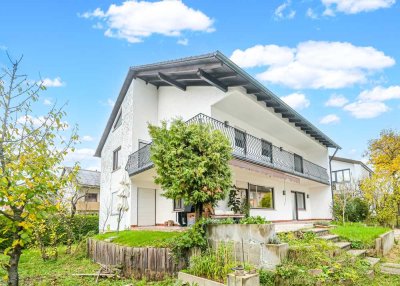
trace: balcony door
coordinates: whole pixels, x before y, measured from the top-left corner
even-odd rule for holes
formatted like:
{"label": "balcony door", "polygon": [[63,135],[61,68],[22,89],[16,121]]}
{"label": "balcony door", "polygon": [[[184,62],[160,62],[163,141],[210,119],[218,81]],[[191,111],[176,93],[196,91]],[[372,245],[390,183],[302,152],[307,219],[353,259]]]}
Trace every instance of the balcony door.
{"label": "balcony door", "polygon": [[301,192],[293,191],[291,193],[292,208],[292,212],[293,220],[299,220],[299,211],[305,210],[306,208],[305,193]]}

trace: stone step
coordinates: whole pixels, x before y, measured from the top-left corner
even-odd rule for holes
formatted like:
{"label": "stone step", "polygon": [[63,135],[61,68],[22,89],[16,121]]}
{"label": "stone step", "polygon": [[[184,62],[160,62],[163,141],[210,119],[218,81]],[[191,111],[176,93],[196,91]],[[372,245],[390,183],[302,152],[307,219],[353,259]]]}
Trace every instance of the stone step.
{"label": "stone step", "polygon": [[329,233],[329,229],[325,228],[313,228],[306,231],[309,232],[313,233],[318,236],[322,236],[330,234]]}
{"label": "stone step", "polygon": [[335,246],[343,250],[346,250],[351,248],[351,243],[349,242],[335,242],[335,244],[334,242]]}
{"label": "stone step", "polygon": [[365,260],[370,263],[371,267],[374,267],[378,262],[379,264],[380,258],[370,257],[365,257]]}
{"label": "stone step", "polygon": [[351,250],[347,250],[347,253],[355,257],[365,257],[366,253],[366,250],[364,249],[349,249]]}
{"label": "stone step", "polygon": [[339,237],[340,236],[331,234],[328,234],[324,235],[318,237],[321,239],[323,239],[328,241],[335,242],[339,241]]}
{"label": "stone step", "polygon": [[397,275],[400,275],[400,264],[390,263],[382,263],[380,269],[382,273]]}

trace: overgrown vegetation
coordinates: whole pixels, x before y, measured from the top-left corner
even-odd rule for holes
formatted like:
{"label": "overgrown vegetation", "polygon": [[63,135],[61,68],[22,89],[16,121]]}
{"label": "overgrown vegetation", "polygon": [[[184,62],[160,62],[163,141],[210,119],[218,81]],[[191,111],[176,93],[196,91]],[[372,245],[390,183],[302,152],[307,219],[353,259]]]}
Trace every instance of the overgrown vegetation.
{"label": "overgrown vegetation", "polygon": [[184,233],[176,232],[150,231],[148,230],[140,230],[132,231],[128,230],[126,231],[114,232],[110,232],[102,234],[99,234],[93,237],[94,239],[101,240],[111,239],[113,243],[125,246],[134,247],[166,247],[170,246],[171,242],[182,235]]}
{"label": "overgrown vegetation", "polygon": [[367,226],[361,223],[347,223],[343,225],[339,225],[336,227],[329,230],[333,234],[339,235],[343,240],[350,241],[352,244],[352,248],[373,248],[375,244],[375,240],[380,235],[390,230],[389,228],[381,227]]}

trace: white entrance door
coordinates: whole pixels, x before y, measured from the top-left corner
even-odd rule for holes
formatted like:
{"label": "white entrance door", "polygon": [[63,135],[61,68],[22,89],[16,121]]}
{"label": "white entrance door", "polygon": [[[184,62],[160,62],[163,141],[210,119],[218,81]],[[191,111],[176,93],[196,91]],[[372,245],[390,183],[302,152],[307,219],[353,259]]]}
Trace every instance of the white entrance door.
{"label": "white entrance door", "polygon": [[138,226],[152,226],[156,224],[156,201],[155,197],[156,193],[156,190],[152,189],[148,189],[140,188],[138,190]]}

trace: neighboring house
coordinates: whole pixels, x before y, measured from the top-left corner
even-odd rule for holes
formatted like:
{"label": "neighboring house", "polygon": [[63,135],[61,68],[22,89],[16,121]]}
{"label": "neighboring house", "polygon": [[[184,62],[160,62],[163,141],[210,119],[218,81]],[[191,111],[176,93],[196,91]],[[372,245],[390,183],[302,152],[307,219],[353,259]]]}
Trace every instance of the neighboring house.
{"label": "neighboring house", "polygon": [[[210,124],[224,133],[230,141],[233,149],[233,158],[230,163],[233,173],[232,184],[241,189],[243,196],[250,202],[250,215],[260,215],[271,221],[283,221],[317,219],[331,219],[331,207],[332,198],[329,179],[329,148],[340,148],[335,142],[286,104],[278,97],[219,52],[210,54],[140,66],[130,68],[94,156],[101,157],[101,196],[100,225],[106,218],[109,229],[115,229],[117,224],[119,199],[118,195],[124,188],[124,183],[130,183],[129,209],[121,220],[122,228],[163,224],[170,219],[177,223],[177,213],[185,208],[180,201],[175,202],[162,196],[163,190],[154,183],[155,170],[150,159],[150,146],[151,139],[148,132],[148,123],[158,124],[162,121],[180,117],[191,122]],[[225,201],[215,209],[219,214],[229,211]],[[111,207],[111,216],[107,216],[109,207]]]}
{"label": "neighboring house", "polygon": [[340,184],[351,183],[351,182],[357,186],[358,186],[360,181],[367,177],[369,177],[374,173],[367,165],[360,161],[347,158],[340,157],[331,157],[331,177],[332,185],[333,189],[337,189]]}
{"label": "neighboring house", "polygon": [[[77,174],[76,178],[76,182],[71,183],[65,190],[64,199],[68,205],[71,205],[71,200],[74,200],[76,203],[76,213],[81,214],[98,214],[100,209],[100,172],[96,171],[80,169]],[[70,172],[72,168],[64,167],[62,174],[63,175]]]}

